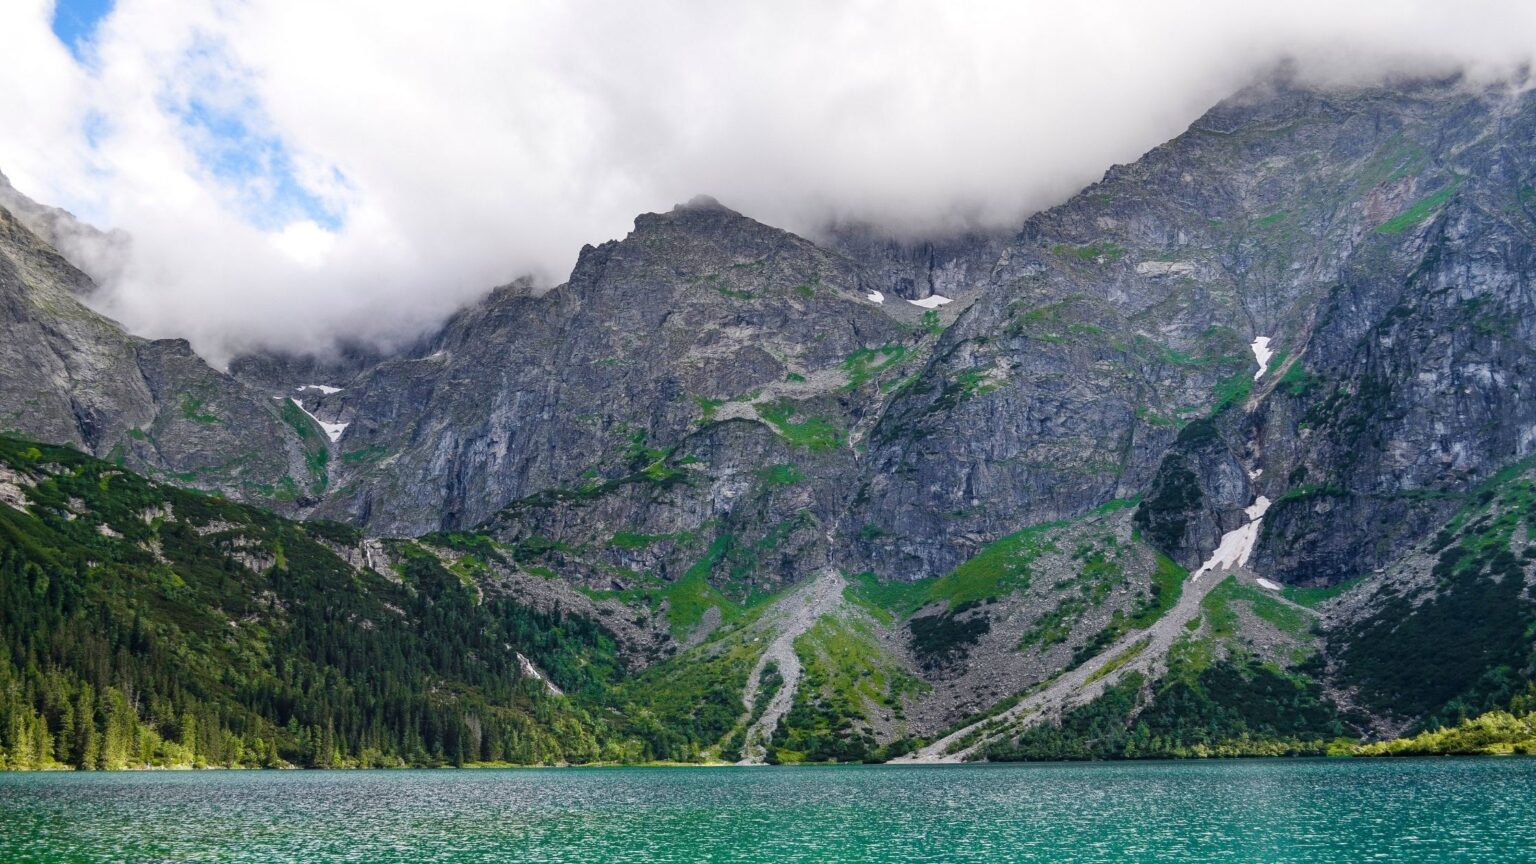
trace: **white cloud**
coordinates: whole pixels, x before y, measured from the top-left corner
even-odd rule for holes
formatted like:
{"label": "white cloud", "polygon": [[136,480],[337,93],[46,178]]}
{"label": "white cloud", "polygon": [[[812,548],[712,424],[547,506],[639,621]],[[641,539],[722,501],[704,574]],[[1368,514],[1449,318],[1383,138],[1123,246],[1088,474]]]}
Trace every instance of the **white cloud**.
{"label": "white cloud", "polygon": [[[1463,63],[1484,74],[1502,73],[1536,55],[1536,6],[1522,2],[1298,1],[1260,5],[1182,0],[1095,3],[773,2],[486,2],[119,0],[80,67],[48,31],[48,0],[10,0],[0,4],[0,32],[9,33],[0,71],[0,166],[22,191],[134,235],[133,264],[107,294],[107,310],[146,335],[186,335],[215,358],[246,346],[319,347],[338,334],[386,339],[418,331],[495,285],[531,270],[550,282],[562,280],[581,245],[623,235],[634,215],[706,192],[762,220],[803,231],[834,215],[922,230],[969,220],[1004,225],[1053,202],[1178,132],[1208,106],[1284,55],[1298,56],[1312,75],[1368,77],[1395,70],[1446,70]],[[223,152],[222,125],[187,123],[196,106],[237,122],[256,151]],[[275,171],[226,169],[245,152]],[[314,209],[340,215],[331,229]]]}
{"label": "white cloud", "polygon": [[312,268],[319,267],[325,263],[336,241],[336,234],[310,220],[299,220],[288,224],[270,235],[273,246],[297,264]]}

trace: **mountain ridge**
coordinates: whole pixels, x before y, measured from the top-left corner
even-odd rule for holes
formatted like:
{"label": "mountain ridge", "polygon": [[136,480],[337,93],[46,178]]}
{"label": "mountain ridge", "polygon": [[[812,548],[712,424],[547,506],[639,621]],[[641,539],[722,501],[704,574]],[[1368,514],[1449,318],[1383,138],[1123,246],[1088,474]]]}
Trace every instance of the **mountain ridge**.
{"label": "mountain ridge", "polygon": [[[915,242],[848,225],[816,244],[703,198],[639,218],[627,237],[583,249],[568,281],[547,291],[504,285],[398,354],[238,358],[231,378],[206,368],[184,344],[138,342],[76,303],[70,285],[86,278],[16,223],[2,245],[15,298],[48,296],[95,329],[75,339],[133,367],[146,392],[106,399],[107,433],[87,441],[75,412],[11,412],[23,431],[92,449],[138,471],[311,517],[352,522],[378,538],[426,538],[476,586],[492,572],[530,592],[544,580],[663,624],[634,687],[653,687],[672,718],[707,711],[707,728],[650,738],[653,758],[886,759],[906,753],[1024,758],[1086,751],[1077,731],[1125,721],[1114,753],[1321,752],[1344,731],[1381,736],[1507,704],[1536,674],[1523,637],[1534,600],[1521,525],[1536,424],[1521,384],[1533,361],[1530,145],[1536,131],[1536,96],[1433,80],[1343,91],[1270,82],[1233,96],[1177,137],[1012,231]],[[776,604],[827,571],[846,580],[840,600],[791,633]],[[287,454],[256,481],[193,471],[234,447]],[[5,392],[93,393],[92,378],[45,383],[13,358]],[[17,315],[13,343],[43,345],[59,311]],[[1457,616],[1498,607],[1472,651],[1449,635]],[[1180,727],[1173,703],[1210,720],[1198,735]],[[763,660],[766,643],[786,644],[799,665]],[[771,702],[776,726],[765,743],[757,708]],[[1048,711],[1026,694],[1059,685]],[[346,426],[332,441],[315,421]]]}

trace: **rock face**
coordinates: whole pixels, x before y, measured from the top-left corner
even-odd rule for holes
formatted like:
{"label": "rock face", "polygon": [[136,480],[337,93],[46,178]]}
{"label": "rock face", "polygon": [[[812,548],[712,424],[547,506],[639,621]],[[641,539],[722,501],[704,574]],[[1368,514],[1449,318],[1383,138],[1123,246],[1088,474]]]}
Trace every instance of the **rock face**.
{"label": "rock face", "polygon": [[93,293],[93,281],[7,211],[0,207],[0,429],[45,441],[71,444],[87,452],[157,476],[290,510],[314,483],[310,466],[322,465],[304,441],[308,420],[299,415],[297,427],[287,424],[278,405],[208,366],[183,340],[146,341],[126,334],[118,324],[88,309],[77,297]]}
{"label": "rock face", "polygon": [[69,212],[60,208],[41,205],[14,188],[4,174],[0,172],[0,207],[10,212],[14,218],[44,242],[65,255],[71,262],[89,275],[92,281],[71,285],[75,290],[88,292],[120,275],[127,265],[132,239],[122,231],[103,232],[77,218]]}
{"label": "rock face", "polygon": [[[637,474],[643,482],[624,484],[622,505],[606,501],[596,522],[607,528],[667,533],[726,516],[759,470],[794,463],[824,491],[857,473],[856,427],[879,402],[870,397],[876,378],[933,337],[921,324],[925,311],[906,302],[873,303],[856,263],[702,198],[665,214],[641,215],[630,237],[583,250],[569,282],[541,295],[522,285],[508,286],[453,319],[416,354],[379,364],[323,403],[352,424],[342,442],[343,462],[358,466],[321,510],[389,534],[477,525],[516,499],[618,483]],[[833,517],[830,500],[809,508],[822,522]],[[850,388],[849,362],[864,386]]]}
{"label": "rock face", "polygon": [[830,226],[816,238],[820,245],[848,256],[858,262],[871,289],[891,298],[919,300],[936,295],[952,298],[965,293],[988,278],[1012,232],[972,230],[941,237],[906,238],[871,225],[842,223]]}
{"label": "rock face", "polygon": [[[1146,525],[1186,525],[1164,550],[1189,567],[1204,559],[1259,492],[1276,501],[1254,555],[1255,567],[1281,581],[1324,584],[1379,565],[1397,542],[1419,535],[1445,513],[1444,498],[1531,451],[1536,422],[1519,393],[1530,358],[1531,199],[1526,168],[1533,111],[1530,96],[1442,81],[1330,93],[1293,87],[1281,80],[1248,90],[1219,105],[1183,134],[1008,235],[971,234],[939,241],[904,241],[860,225],[831,228],[818,246],[702,199],[664,214],[641,215],[630,237],[584,250],[569,282],[541,295],[524,284],[498,289],[416,348],[389,359],[343,361],[346,389],[304,402],[323,419],[347,423],[329,494],[316,510],[387,534],[475,526],[517,501],[518,523],[552,537],[616,529],[668,534],[744,518],[743,505],[781,522],[792,507],[809,513],[836,556],[813,555],[789,568],[802,576],[825,563],[903,580],[943,574],[994,538],[1028,525],[1077,515],[1112,499],[1148,494]],[[771,494],[787,501],[754,505],[752,476],[781,464],[801,478]],[[1193,475],[1186,514],[1152,512],[1177,480]],[[660,488],[622,481],[652,466],[683,472]],[[245,379],[294,386],[309,370],[253,375],[237,361]],[[1180,430],[1209,418],[1198,454],[1178,445]],[[527,504],[534,496],[562,498],[560,517]],[[1249,343],[1261,336],[1274,354],[1261,371]],[[952,298],[929,313],[909,300]]]}
{"label": "rock face", "polygon": [[[1257,568],[1283,581],[1327,583],[1380,563],[1395,536],[1413,536],[1444,512],[1435,495],[1455,491],[1530,452],[1528,407],[1517,396],[1531,349],[1529,178],[1522,173],[1536,102],[1501,90],[1474,93],[1449,83],[1325,94],[1275,85],[1239,95],[1133,165],[1116,168],[1070,203],[1029,220],[965,315],[945,333],[921,381],[896,399],[871,437],[868,505],[853,521],[903,529],[904,538],[864,545],[865,561],[878,572],[913,577],[944,570],[966,556],[969,536],[988,538],[1010,527],[1070,515],[1109,498],[1145,492],[1180,428],[1193,418],[1215,417],[1218,434],[1195,469],[1208,524],[1167,550],[1186,563],[1202,559],[1244,500],[1242,472],[1259,472],[1255,488],[1277,502],[1256,553]],[[1276,354],[1260,378],[1245,342],[1267,335]]]}
{"label": "rock face", "polygon": [[[673,613],[717,590],[743,604],[824,570],[944,586],[893,605],[891,656],[915,657],[946,702],[913,713],[928,732],[1066,667],[1159,609],[1152,572],[1170,561],[1194,571],[1267,500],[1247,568],[1271,585],[1333,586],[1387,566],[1443,524],[1473,490],[1536,449],[1536,401],[1527,397],[1535,343],[1536,93],[1445,81],[1323,92],[1276,80],[1233,96],[1179,136],[1014,231],[910,242],[858,225],[830,229],[819,244],[757,222],[708,199],[638,217],[629,237],[583,250],[569,281],[544,293],[523,282],[499,288],[411,348],[386,356],[356,350],[336,359],[242,357],[231,378],[206,367],[183,343],[138,341],[74,300],[90,280],[14,219],[0,212],[0,323],[5,327],[2,423],[208,488],[397,536],[483,528],[524,564],[598,590],[693,586],[666,599]],[[1078,525],[1028,553],[1036,579],[1019,556],[1024,528]],[[1006,691],[968,665],[966,644],[1008,673]],[[721,618],[717,606],[676,635],[695,643]]]}

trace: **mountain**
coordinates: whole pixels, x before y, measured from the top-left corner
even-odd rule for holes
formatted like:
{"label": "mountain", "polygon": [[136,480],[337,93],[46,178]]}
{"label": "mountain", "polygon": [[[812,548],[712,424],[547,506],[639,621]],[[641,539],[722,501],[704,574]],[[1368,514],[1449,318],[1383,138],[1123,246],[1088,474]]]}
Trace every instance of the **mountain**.
{"label": "mountain", "polygon": [[90,275],[92,282],[73,284],[74,289],[90,293],[97,285],[113,281],[125,272],[131,252],[131,238],[123,231],[103,232],[63,209],[40,204],[15,189],[4,174],[0,172],[0,206],[45,243],[64,254],[69,260]]}
{"label": "mountain", "polygon": [[0,207],[0,429],[52,442],[65,443],[132,468],[198,488],[215,490],[290,511],[325,489],[328,454],[320,426],[294,404],[257,393],[205,363],[184,340],[145,340],[128,334],[117,323],[91,310],[82,300],[95,292],[95,283],[4,207]]}
{"label": "mountain", "polygon": [[[583,250],[568,281],[544,292],[523,281],[499,288],[398,353],[352,349],[330,358],[250,356],[216,373],[181,344],[138,341],[73,299],[87,278],[16,221],[0,248],[11,319],[5,402],[25,437],[73,445],[138,472],[360,531],[347,544],[440,563],[480,595],[494,587],[533,609],[552,591],[590,620],[593,644],[620,646],[580,695],[545,696],[591,720],[585,738],[620,759],[1008,759],[1328,751],[1341,738],[1390,736],[1513,704],[1536,678],[1530,541],[1536,410],[1522,393],[1532,361],[1532,151],[1536,98],[1519,87],[1417,80],[1370,88],[1318,89],[1279,77],[1233,95],[1179,136],[1014,230],[915,240],[859,225],[833,226],[812,242],[703,199],[638,218],[628,237]],[[464,687],[491,687],[496,670],[475,672]],[[59,372],[31,372],[34,356],[53,357]]]}

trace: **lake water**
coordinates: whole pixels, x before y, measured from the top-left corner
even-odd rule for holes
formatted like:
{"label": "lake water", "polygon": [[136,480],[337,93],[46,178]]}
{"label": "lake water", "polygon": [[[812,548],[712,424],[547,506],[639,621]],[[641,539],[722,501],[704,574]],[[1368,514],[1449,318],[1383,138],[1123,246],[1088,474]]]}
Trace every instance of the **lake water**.
{"label": "lake water", "polygon": [[776,862],[1363,862],[1536,862],[1536,758],[1396,761],[1277,760],[972,766],[309,772],[237,772],[78,774],[0,774],[0,861],[9,862]]}

